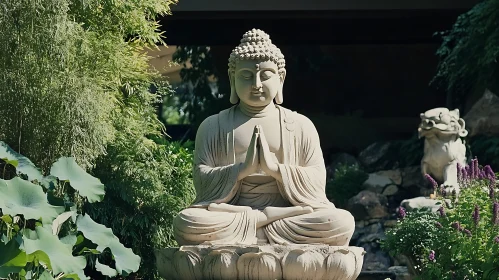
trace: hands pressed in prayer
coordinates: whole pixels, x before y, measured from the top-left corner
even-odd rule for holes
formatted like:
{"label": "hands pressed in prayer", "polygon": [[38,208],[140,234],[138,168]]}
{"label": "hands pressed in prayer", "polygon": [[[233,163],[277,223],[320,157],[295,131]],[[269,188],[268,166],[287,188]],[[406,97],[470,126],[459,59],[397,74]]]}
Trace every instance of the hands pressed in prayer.
{"label": "hands pressed in prayer", "polygon": [[258,130],[259,135],[258,139],[259,163],[263,171],[267,174],[275,178],[276,179],[280,179],[278,163],[273,160],[272,154],[270,151],[269,146],[264,133],[262,127],[258,125],[258,126],[254,127]]}
{"label": "hands pressed in prayer", "polygon": [[273,177],[278,180],[282,180],[282,177],[280,176],[278,163],[273,160],[272,154],[270,151],[269,146],[261,126],[257,125],[254,129],[251,141],[247,151],[245,161],[243,162],[239,173],[238,180],[241,180],[250,175],[257,173],[260,168],[268,175]]}

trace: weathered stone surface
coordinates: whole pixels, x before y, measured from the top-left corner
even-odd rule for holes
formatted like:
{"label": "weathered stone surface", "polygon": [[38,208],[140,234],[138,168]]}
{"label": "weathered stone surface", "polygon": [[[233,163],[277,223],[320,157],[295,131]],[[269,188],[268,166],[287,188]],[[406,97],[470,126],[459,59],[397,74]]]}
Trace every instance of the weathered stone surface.
{"label": "weathered stone surface", "polygon": [[384,225],[385,228],[390,227],[395,227],[398,221],[396,220],[386,220],[383,225]]}
{"label": "weathered stone surface", "polygon": [[417,209],[425,208],[429,208],[433,211],[437,211],[440,206],[441,206],[439,201],[425,197],[415,197],[417,198],[406,199],[401,202],[401,206],[405,208],[405,209],[409,211]]}
{"label": "weathered stone surface", "polygon": [[203,280],[220,279],[234,280],[243,279],[258,279],[262,280],[273,279],[331,279],[352,280],[356,279],[362,268],[365,251],[363,247],[351,247],[320,245],[263,245],[259,246],[255,245],[243,246],[232,245],[222,246],[197,245],[199,246],[183,246],[179,248],[169,248],[156,251],[157,266],[161,277],[171,280],[182,279]]}
{"label": "weathered stone surface", "polygon": [[396,280],[412,280],[413,278],[410,274],[408,268],[405,266],[391,266],[393,267],[389,267],[388,270],[389,271],[393,272],[396,276]]}
{"label": "weathered stone surface", "polygon": [[467,114],[463,118],[466,122],[466,126],[470,136],[481,135],[485,135],[489,136],[494,135],[499,135],[499,97],[490,91],[491,90],[486,90],[484,94],[472,107]]}
{"label": "weathered stone surface", "polygon": [[393,183],[397,185],[401,185],[402,183],[402,175],[400,169],[395,169],[393,170],[384,170],[376,172],[376,174],[389,178]]}
{"label": "weathered stone surface", "polygon": [[394,184],[394,182],[389,178],[385,176],[377,174],[378,173],[371,173],[368,178],[363,184],[366,190],[370,190],[377,193],[382,193],[384,189],[386,186]]}
{"label": "weathered stone surface", "polygon": [[389,166],[393,164],[389,162],[385,159],[385,156],[389,150],[392,144],[389,142],[377,142],[370,145],[362,151],[359,155],[358,160],[367,170],[371,170],[375,171],[380,170],[390,169],[394,166]]}
{"label": "weathered stone surface", "polygon": [[382,218],[388,215],[386,204],[387,204],[387,200],[385,196],[376,193],[368,190],[364,190],[349,200],[347,208],[352,214],[356,220],[364,220],[376,218]]}
{"label": "weathered stone surface", "polygon": [[364,264],[362,270],[365,271],[386,271],[390,267],[391,261],[389,255],[385,252],[379,249],[379,244],[373,243],[368,243],[363,246],[367,253],[366,254],[364,260]]}
{"label": "weathered stone surface", "polygon": [[424,177],[421,171],[420,166],[412,166],[410,167],[402,168],[401,170],[402,178],[402,182],[401,186],[415,196],[429,196],[429,194],[433,192],[433,187],[429,183]]}
{"label": "weathered stone surface", "polygon": [[385,187],[382,193],[383,195],[387,196],[391,196],[397,194],[398,190],[399,190],[397,186],[395,185],[389,185]]}

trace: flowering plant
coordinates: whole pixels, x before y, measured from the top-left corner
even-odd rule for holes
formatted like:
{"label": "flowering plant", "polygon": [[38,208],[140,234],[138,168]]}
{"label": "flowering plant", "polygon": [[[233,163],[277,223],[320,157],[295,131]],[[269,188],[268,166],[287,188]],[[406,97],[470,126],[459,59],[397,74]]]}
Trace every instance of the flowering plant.
{"label": "flowering plant", "polygon": [[440,203],[440,208],[435,212],[422,210],[409,212],[399,209],[399,221],[394,229],[388,232],[383,247],[393,255],[406,255],[412,263],[417,279],[499,279],[499,192],[496,186],[496,175],[489,166],[480,167],[477,160],[473,159],[469,165],[457,167],[460,190],[458,195],[446,193],[445,189],[439,186],[429,175],[425,175],[434,186],[437,199]]}

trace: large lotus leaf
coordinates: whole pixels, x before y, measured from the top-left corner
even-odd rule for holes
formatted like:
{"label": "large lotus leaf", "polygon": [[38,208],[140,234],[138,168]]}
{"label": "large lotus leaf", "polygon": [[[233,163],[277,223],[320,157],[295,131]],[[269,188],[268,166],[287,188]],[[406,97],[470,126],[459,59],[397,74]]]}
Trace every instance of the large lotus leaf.
{"label": "large lotus leaf", "polygon": [[24,267],[27,263],[27,257],[25,252],[20,249],[20,243],[14,238],[7,243],[0,242],[0,278],[7,278],[8,274],[13,273],[19,273]]}
{"label": "large lotus leaf", "polygon": [[[26,238],[23,239],[24,243],[24,248],[27,254],[38,258],[38,260],[46,265],[52,270],[54,274],[58,274],[62,272],[66,274],[75,273],[79,274],[79,273],[83,274],[83,270],[86,265],[86,259],[82,256],[78,256],[76,257],[72,255],[72,250],[65,244],[58,239],[58,237],[52,234],[50,229],[43,227],[36,227],[36,231],[39,239],[33,240]],[[48,263],[44,256],[48,257]]]}
{"label": "large lotus leaf", "polygon": [[78,230],[82,232],[85,237],[97,245],[97,250],[103,252],[105,248],[109,248],[114,257],[116,264],[116,269],[120,274],[125,275],[135,272],[139,269],[140,263],[140,257],[134,254],[130,248],[126,248],[113,233],[111,229],[95,222],[87,215],[79,215],[76,222]]}
{"label": "large lotus leaf", "polygon": [[41,275],[40,274],[39,280],[55,280],[51,274],[50,272],[49,274],[49,272],[45,270]]}
{"label": "large lotus leaf", "polygon": [[17,171],[27,175],[30,181],[36,180],[41,181],[43,177],[41,170],[34,165],[29,159],[16,152],[12,149],[5,143],[2,141],[0,141],[0,158],[12,165],[15,166]]}
{"label": "large lotus leaf", "polygon": [[73,211],[68,211],[61,214],[53,221],[52,226],[52,233],[55,235],[59,234],[59,232],[64,222],[74,215],[77,212]]}
{"label": "large lotus leaf", "polygon": [[74,158],[70,157],[61,157],[58,161],[54,163],[50,171],[51,175],[55,176],[59,178],[59,180],[68,180],[71,186],[79,192],[79,194],[87,198],[90,203],[102,201],[105,193],[104,189],[104,185],[96,178],[90,175],[76,163]]}
{"label": "large lotus leaf", "polygon": [[110,277],[114,277],[117,276],[117,271],[114,269],[106,265],[99,263],[99,262],[97,259],[95,266],[96,270],[100,272],[101,272],[102,275]]}
{"label": "large lotus leaf", "polygon": [[58,216],[58,213],[64,210],[63,208],[50,205],[47,201],[47,196],[43,191],[41,187],[18,177],[16,177],[10,180],[4,180],[0,179],[0,207],[3,213],[14,216],[21,214],[27,219],[43,219],[43,221],[50,222]]}

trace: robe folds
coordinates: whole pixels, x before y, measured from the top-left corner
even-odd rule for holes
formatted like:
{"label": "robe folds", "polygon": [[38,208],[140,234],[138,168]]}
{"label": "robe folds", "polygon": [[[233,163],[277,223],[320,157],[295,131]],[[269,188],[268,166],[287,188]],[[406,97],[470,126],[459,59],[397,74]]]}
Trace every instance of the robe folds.
{"label": "robe folds", "polygon": [[[208,211],[208,205],[212,203],[224,203],[237,205],[243,182],[237,180],[240,164],[235,162],[234,139],[234,117],[236,105],[206,119],[200,126],[196,136],[193,177],[197,196],[192,205],[180,213],[174,220],[174,232],[177,242],[181,245],[214,244],[234,244],[249,245],[257,243],[256,228],[258,217],[257,209],[248,211],[233,213]],[[309,206],[313,208],[313,213],[278,220],[263,227],[263,231],[271,244],[304,244],[319,243],[342,246],[348,244],[355,226],[353,216],[347,211],[335,207],[325,196],[326,171],[318,134],[312,122],[304,116],[277,105],[280,114],[281,144],[283,158],[278,168],[282,176],[282,182],[276,181],[279,194],[292,206]]]}

